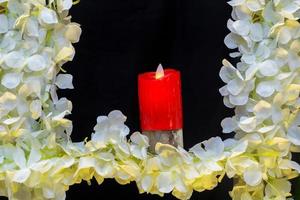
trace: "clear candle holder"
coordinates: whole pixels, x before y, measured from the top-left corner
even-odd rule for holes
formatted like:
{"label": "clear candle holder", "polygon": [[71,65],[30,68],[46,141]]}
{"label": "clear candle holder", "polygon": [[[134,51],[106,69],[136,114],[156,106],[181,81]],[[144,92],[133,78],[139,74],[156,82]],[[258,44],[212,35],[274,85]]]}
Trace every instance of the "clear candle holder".
{"label": "clear candle holder", "polygon": [[177,146],[183,147],[183,133],[182,129],[177,129],[179,130],[174,130],[160,131],[162,130],[154,131],[143,131],[143,134],[149,138],[149,148],[152,153],[156,152],[155,151],[155,147],[157,143],[167,144],[171,145],[175,147],[179,147]]}

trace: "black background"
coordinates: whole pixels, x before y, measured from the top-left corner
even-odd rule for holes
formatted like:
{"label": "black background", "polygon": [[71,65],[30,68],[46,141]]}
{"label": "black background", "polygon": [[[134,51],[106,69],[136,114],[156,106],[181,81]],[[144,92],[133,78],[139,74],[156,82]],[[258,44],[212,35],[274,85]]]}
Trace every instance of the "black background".
{"label": "black background", "polygon": [[[179,69],[182,73],[182,82],[184,113],[184,135],[185,147],[189,148],[199,142],[214,136],[222,136],[220,123],[223,118],[232,114],[231,110],[225,108],[218,90],[223,84],[218,75],[223,58],[228,58],[229,52],[223,43],[224,38],[228,32],[226,25],[227,21],[230,17],[231,7],[227,5],[226,0],[83,0],[71,9],[71,13],[74,22],[82,24],[83,33],[80,42],[75,45],[77,52],[73,62],[67,64],[64,68],[74,76],[74,82],[75,90],[60,91],[60,96],[65,96],[73,102],[74,108],[71,118],[74,124],[74,130],[72,136],[73,141],[80,141],[89,136],[96,122],[96,117],[100,115],[106,115],[111,111],[115,109],[121,110],[128,118],[127,124],[132,132],[139,130],[139,117],[137,91],[137,75],[142,72],[154,71],[160,62],[166,67]],[[71,200],[80,199],[160,199],[160,197],[151,195],[139,195],[135,184],[124,186],[119,185],[112,180],[107,180],[99,187],[94,180],[92,186],[88,186],[86,182],[71,187],[67,194],[67,199]],[[215,190],[198,193],[194,193],[192,199],[229,199],[228,191],[233,187],[230,181],[224,180]],[[164,199],[176,199],[170,195],[166,195]]]}

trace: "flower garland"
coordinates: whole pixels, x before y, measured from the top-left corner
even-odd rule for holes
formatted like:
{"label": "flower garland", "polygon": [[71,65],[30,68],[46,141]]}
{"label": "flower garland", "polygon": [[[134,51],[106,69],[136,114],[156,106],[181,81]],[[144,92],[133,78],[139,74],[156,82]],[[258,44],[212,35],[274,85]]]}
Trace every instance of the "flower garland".
{"label": "flower garland", "polygon": [[212,190],[225,175],[236,180],[230,196],[237,200],[285,199],[290,197],[291,184],[289,180],[298,176],[300,172],[300,165],[292,160],[292,152],[300,152],[300,121],[299,108],[300,78],[299,74],[300,64],[300,24],[298,20],[300,16],[300,0],[232,0],[228,2],[233,8],[232,19],[227,22],[231,32],[224,40],[229,49],[239,49],[231,57],[242,57],[235,67],[224,59],[220,75],[226,85],[219,90],[224,97],[224,104],[230,108],[235,108],[235,115],[222,121],[223,133],[236,132],[235,138],[223,141],[217,136],[196,145],[188,151],[163,144],[156,144],[156,156],[148,153],[148,138],[137,132],[132,134],[129,141],[125,138],[129,133],[129,129],[124,124],[126,119],[120,111],[113,111],[107,116],[99,116],[90,141],[71,143],[72,122],[64,117],[72,111],[72,103],[65,98],[57,98],[56,89],[72,89],[72,75],[63,73],[62,64],[72,60],[75,53],[72,43],[78,42],[81,32],[80,25],[71,22],[68,13],[74,2],[70,0],[0,0],[0,145],[0,196],[6,196],[11,200],[52,199],[65,200],[65,193],[71,185],[95,178],[100,185],[107,178],[114,178],[120,185],[135,181],[141,193],[145,192],[160,195],[171,192],[178,199],[189,199],[194,191]]}

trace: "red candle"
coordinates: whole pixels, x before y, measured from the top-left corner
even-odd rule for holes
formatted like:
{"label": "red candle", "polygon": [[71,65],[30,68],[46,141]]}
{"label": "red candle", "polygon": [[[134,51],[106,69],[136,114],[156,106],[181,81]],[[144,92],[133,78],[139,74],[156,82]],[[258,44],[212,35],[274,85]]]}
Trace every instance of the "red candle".
{"label": "red candle", "polygon": [[138,89],[139,97],[140,115],[141,127],[142,131],[155,131],[159,130],[162,131],[177,130],[182,129],[183,124],[182,119],[182,106],[181,87],[181,83],[180,72],[173,69],[168,69],[164,70],[160,64],[156,72],[150,72],[144,73],[139,75],[138,80]]}

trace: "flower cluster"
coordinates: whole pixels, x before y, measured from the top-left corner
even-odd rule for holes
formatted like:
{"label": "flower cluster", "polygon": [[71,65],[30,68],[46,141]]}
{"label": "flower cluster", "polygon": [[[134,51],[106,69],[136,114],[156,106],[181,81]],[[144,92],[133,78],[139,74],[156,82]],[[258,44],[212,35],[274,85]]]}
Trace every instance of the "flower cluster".
{"label": "flower cluster", "polygon": [[225,39],[225,43],[229,49],[239,49],[230,56],[234,58],[241,57],[240,61],[236,64],[236,68],[225,59],[220,74],[222,80],[227,84],[219,90],[224,97],[224,102],[227,107],[235,108],[235,116],[227,118],[222,121],[223,133],[236,132],[235,139],[248,141],[247,155],[242,159],[247,159],[246,163],[247,167],[243,169],[243,176],[237,176],[238,182],[231,193],[232,199],[284,199],[290,196],[290,184],[288,180],[298,175],[290,169],[299,170],[299,165],[291,160],[292,156],[291,152],[299,151],[300,139],[299,103],[300,83],[299,75],[300,63],[299,53],[300,49],[300,25],[298,21],[300,16],[300,1],[294,0],[233,0],[228,2],[233,7],[232,16],[233,20],[228,20],[227,26],[231,32]]}
{"label": "flower cluster", "polygon": [[292,152],[300,152],[300,116],[298,112],[300,104],[299,98],[300,88],[299,70],[300,66],[300,24],[298,20],[300,16],[300,0],[232,0],[228,3],[233,6],[232,19],[227,22],[231,32],[225,39],[225,44],[231,49],[239,49],[231,54],[232,58],[242,57],[235,67],[225,59],[219,76],[227,84],[219,90],[224,97],[224,103],[227,107],[235,108],[235,116],[224,119],[221,124],[225,133],[236,132],[235,138],[222,141],[218,136],[197,144],[188,151],[165,144],[156,144],[155,155],[148,152],[149,142],[147,137],[137,132],[130,135],[129,128],[124,124],[126,117],[119,111],[113,111],[107,116],[100,116],[89,141],[75,143],[71,141],[72,122],[64,117],[72,111],[72,103],[65,98],[57,98],[56,89],[73,89],[72,76],[68,74],[59,74],[64,63],[71,61],[75,53],[72,43],[78,42],[81,32],[80,26],[69,19],[68,12],[74,3],[72,0],[0,0],[0,196],[5,196],[12,200],[51,199],[64,200],[66,192],[71,185],[95,178],[100,185],[107,178],[114,178],[119,184],[126,184],[135,181],[140,192],[161,195],[171,193],[179,199],[189,199],[194,191],[212,190],[226,176],[235,180],[233,189],[230,193],[232,198],[238,200],[285,199],[290,197],[291,184],[289,180],[300,174],[300,165],[292,160]]}

